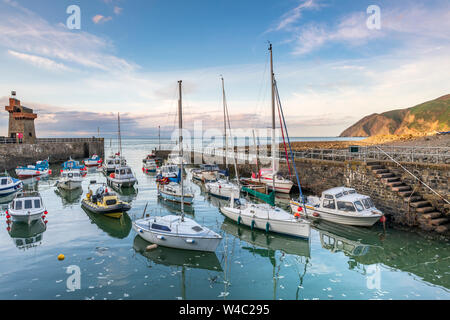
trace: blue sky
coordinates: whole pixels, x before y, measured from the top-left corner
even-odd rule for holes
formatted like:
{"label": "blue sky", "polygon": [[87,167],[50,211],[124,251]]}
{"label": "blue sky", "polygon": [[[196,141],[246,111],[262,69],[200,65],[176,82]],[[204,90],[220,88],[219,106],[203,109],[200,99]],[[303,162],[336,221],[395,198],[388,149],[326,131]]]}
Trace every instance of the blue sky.
{"label": "blue sky", "polygon": [[[205,128],[221,128],[221,94],[219,75],[224,75],[232,124],[233,128],[267,127],[270,122],[267,39],[274,44],[275,70],[291,136],[335,136],[364,116],[372,113],[413,106],[449,93],[448,71],[450,67],[450,3],[442,0],[420,1],[274,0],[217,1],[211,0],[182,1],[104,0],[68,1],[0,0],[0,102],[5,104],[10,90],[16,90],[24,103],[38,111],[37,134],[41,136],[90,136],[96,133],[98,125],[105,135],[115,132],[115,112],[121,112],[125,131],[129,135],[146,136],[155,134],[157,126],[169,131],[175,123],[176,85],[178,79],[184,80],[185,120],[187,128],[201,119]],[[66,26],[66,8],[74,3],[81,8],[81,30],[69,30]],[[366,24],[368,16],[366,10],[369,5],[378,5],[381,10],[380,30],[369,29]],[[0,113],[0,135],[6,135],[7,113]]]}

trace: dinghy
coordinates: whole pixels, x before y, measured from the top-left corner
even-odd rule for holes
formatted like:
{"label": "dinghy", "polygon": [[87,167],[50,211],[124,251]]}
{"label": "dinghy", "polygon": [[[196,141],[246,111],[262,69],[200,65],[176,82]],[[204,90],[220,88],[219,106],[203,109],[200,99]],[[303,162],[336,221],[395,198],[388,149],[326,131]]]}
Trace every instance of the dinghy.
{"label": "dinghy", "polygon": [[[85,197],[82,201],[81,206],[86,209],[92,212],[114,218],[120,218],[123,214],[125,212],[131,209],[131,207],[128,203],[121,201],[115,193],[110,191],[102,185],[94,193],[90,187],[88,192]],[[94,180],[91,184],[97,184]]]}

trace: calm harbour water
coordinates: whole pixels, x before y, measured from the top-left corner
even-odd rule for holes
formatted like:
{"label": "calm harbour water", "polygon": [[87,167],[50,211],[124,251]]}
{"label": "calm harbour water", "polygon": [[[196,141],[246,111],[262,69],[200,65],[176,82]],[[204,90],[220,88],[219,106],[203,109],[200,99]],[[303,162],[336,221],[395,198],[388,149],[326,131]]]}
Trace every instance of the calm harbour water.
{"label": "calm harbour water", "polygon": [[[0,249],[0,299],[263,299],[450,299],[450,248],[448,242],[429,240],[416,234],[388,229],[385,235],[379,225],[370,229],[346,227],[322,223],[313,227],[311,240],[307,241],[251,230],[226,219],[218,210],[219,200],[207,196],[198,185],[191,183],[195,196],[193,211],[187,214],[222,235],[223,239],[215,254],[183,251],[159,247],[156,251],[145,252],[146,243],[131,229],[131,221],[140,218],[147,203],[147,213],[164,214],[177,212],[176,208],[157,201],[155,177],[141,173],[142,159],[155,145],[155,141],[123,140],[123,152],[139,180],[135,193],[119,195],[123,200],[132,202],[132,209],[120,220],[99,216],[84,211],[79,204],[91,180],[106,181],[105,177],[95,170],[90,170],[83,184],[83,193],[60,194],[55,187],[60,166],[53,166],[53,177],[38,182],[37,187],[48,210],[48,224],[33,224],[30,228],[14,224],[8,233],[3,204],[1,212]],[[66,282],[70,274],[66,273],[68,266],[78,266],[81,271],[81,289],[69,292]],[[32,237],[37,241],[25,249],[16,247],[16,240]],[[277,198],[279,206],[286,206],[287,197]],[[65,254],[65,261],[56,260],[59,253]],[[105,142],[106,154],[110,153],[109,142]]]}

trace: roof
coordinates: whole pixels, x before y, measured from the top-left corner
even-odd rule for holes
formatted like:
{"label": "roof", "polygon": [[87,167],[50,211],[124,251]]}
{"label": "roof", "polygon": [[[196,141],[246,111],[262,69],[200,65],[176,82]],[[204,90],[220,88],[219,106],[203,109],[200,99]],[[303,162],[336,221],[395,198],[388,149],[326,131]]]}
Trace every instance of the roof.
{"label": "roof", "polygon": [[356,193],[355,189],[346,187],[341,186],[343,187],[337,187],[333,188],[323,191],[322,195],[323,194],[327,194],[335,196],[337,194],[346,191],[355,191]]}

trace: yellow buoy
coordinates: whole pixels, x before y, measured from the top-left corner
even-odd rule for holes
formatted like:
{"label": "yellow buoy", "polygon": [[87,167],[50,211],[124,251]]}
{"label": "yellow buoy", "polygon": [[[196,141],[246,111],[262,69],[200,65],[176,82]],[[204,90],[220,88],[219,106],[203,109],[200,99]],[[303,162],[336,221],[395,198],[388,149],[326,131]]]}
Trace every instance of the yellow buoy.
{"label": "yellow buoy", "polygon": [[61,255],[58,255],[58,260],[61,261],[65,259],[65,256],[63,254],[59,254]]}

